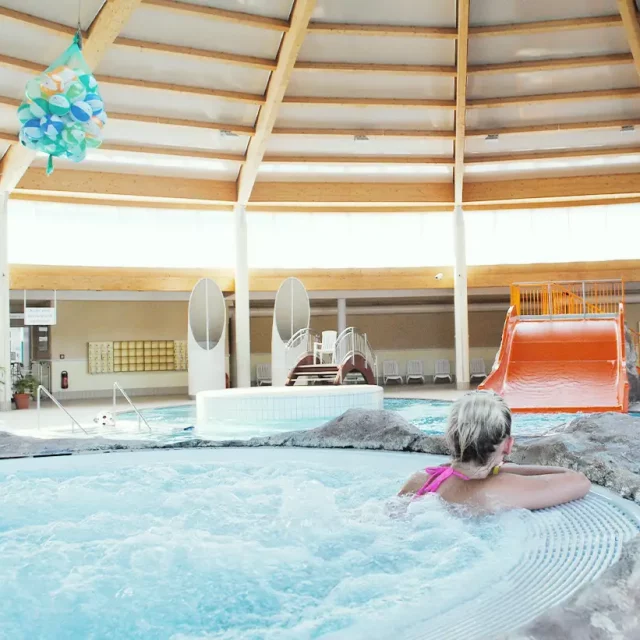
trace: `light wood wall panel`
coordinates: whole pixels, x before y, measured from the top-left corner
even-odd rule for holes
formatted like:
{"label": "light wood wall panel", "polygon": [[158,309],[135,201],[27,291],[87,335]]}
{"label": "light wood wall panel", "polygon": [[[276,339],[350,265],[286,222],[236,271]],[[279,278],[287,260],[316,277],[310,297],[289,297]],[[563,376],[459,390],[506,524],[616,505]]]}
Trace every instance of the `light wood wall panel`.
{"label": "light wood wall panel", "polygon": [[[49,290],[159,291],[190,291],[199,278],[207,276],[215,280],[224,292],[234,292],[233,272],[228,270],[112,268],[34,265],[10,265],[10,281],[12,289]],[[389,269],[282,270],[273,271],[255,270],[250,273],[250,290],[256,292],[275,292],[285,278],[292,276],[299,277],[309,291],[350,291],[453,289],[452,267],[426,267],[422,268]],[[508,287],[512,282],[562,280],[605,279],[623,279],[628,282],[640,282],[640,260],[621,260],[605,262],[587,262],[516,265],[472,266],[468,268],[469,288]],[[442,279],[435,279],[438,273],[444,274]]]}

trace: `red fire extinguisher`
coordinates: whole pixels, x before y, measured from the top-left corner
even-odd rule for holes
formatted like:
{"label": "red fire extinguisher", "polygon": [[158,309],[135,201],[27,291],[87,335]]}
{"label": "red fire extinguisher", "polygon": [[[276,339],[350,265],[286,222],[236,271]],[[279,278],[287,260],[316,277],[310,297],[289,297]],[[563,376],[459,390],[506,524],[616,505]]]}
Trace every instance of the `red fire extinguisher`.
{"label": "red fire extinguisher", "polygon": [[61,372],[61,389],[68,389],[69,383],[68,377],[68,373],[66,370]]}

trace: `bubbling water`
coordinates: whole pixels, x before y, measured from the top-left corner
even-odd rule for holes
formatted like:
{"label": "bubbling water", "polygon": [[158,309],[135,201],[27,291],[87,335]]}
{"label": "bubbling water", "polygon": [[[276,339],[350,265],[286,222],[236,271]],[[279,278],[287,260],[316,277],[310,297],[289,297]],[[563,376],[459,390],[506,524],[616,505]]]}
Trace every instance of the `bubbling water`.
{"label": "bubbling water", "polygon": [[53,469],[10,472],[0,476],[0,639],[79,639],[266,640],[359,639],[399,637],[412,626],[486,590],[517,563],[530,514],[520,511],[486,518],[461,518],[433,496],[409,504],[400,517],[389,517],[389,501],[405,479],[381,464],[367,468],[344,469],[311,462],[270,462],[266,453],[263,462],[154,462],[110,468],[104,464],[67,471],[62,463]]}

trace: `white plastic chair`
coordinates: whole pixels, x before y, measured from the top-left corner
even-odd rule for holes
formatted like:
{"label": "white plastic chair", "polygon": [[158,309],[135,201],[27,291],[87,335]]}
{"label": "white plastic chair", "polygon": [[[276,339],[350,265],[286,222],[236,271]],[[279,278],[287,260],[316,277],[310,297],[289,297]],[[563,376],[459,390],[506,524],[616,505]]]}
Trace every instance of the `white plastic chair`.
{"label": "white plastic chair", "polygon": [[470,365],[470,381],[473,381],[475,377],[483,381],[487,376],[486,367],[483,359],[472,359]]}
{"label": "white plastic chair", "polygon": [[443,360],[437,360],[435,364],[435,369],[434,382],[437,380],[448,380],[449,382],[453,382],[450,366],[450,362],[447,360],[441,359]]}
{"label": "white plastic chair", "polygon": [[398,364],[394,359],[389,361],[383,361],[383,384],[386,384],[390,381],[396,381],[403,385],[404,379],[399,373],[399,369]]}
{"label": "white plastic chair", "polygon": [[410,360],[407,365],[407,372],[406,381],[408,385],[411,380],[415,380],[425,384],[425,378],[423,364],[422,360]]}
{"label": "white plastic chair", "polygon": [[331,362],[334,363],[335,359],[335,349],[337,337],[337,331],[322,331],[322,343],[314,343],[314,362],[318,362],[323,363],[325,354],[331,356]]}
{"label": "white plastic chair", "polygon": [[270,385],[272,384],[271,365],[267,363],[263,364],[258,364],[256,368],[256,374],[257,386]]}

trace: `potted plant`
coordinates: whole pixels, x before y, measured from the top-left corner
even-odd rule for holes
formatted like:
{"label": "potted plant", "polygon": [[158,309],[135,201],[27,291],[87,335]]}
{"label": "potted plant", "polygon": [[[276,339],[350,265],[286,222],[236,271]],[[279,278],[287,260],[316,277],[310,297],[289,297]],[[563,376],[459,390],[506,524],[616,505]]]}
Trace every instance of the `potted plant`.
{"label": "potted plant", "polygon": [[37,390],[39,383],[31,374],[17,380],[14,386],[14,399],[17,409],[28,409],[30,405],[30,398]]}

